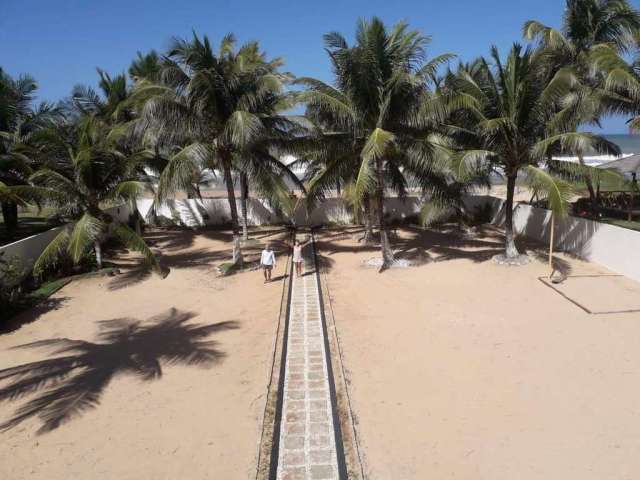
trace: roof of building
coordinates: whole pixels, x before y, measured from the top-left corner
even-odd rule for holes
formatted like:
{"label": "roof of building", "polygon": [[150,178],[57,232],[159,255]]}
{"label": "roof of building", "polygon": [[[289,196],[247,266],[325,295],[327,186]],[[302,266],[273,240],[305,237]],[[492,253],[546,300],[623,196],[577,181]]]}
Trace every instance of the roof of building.
{"label": "roof of building", "polygon": [[640,173],[640,154],[636,154],[628,157],[604,163],[598,166],[598,168],[612,168],[617,170],[621,173],[625,174],[636,173]]}

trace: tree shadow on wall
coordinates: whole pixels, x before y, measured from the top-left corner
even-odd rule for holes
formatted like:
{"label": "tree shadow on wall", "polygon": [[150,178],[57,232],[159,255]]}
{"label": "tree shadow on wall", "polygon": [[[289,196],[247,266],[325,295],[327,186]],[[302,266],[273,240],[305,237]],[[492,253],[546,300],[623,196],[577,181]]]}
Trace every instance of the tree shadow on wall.
{"label": "tree shadow on wall", "polygon": [[144,381],[156,380],[162,376],[162,365],[212,366],[225,357],[225,353],[217,348],[217,342],[207,339],[211,334],[226,330],[238,328],[238,323],[234,321],[205,325],[187,323],[198,314],[190,312],[182,312],[172,308],[166,312],[145,322],[129,318],[121,318],[99,322],[100,331],[97,343],[61,338],[38,341],[13,348],[45,348],[50,350],[53,357],[5,369],[0,371],[0,385],[5,384],[0,390],[0,401],[16,400],[28,396],[33,397],[16,410],[12,418],[0,425],[0,431],[6,431],[37,415],[43,423],[37,433],[48,432],[98,406],[102,393],[115,376],[123,374],[133,375]]}

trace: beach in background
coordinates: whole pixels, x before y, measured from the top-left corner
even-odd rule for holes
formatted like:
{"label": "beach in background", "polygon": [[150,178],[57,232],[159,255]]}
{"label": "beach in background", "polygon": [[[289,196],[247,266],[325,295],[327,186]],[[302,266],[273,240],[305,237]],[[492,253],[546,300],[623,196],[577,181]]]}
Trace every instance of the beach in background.
{"label": "beach in background", "polygon": [[[610,161],[630,156],[634,154],[640,153],[640,135],[620,134],[611,134],[609,135],[602,135],[608,140],[614,143],[620,147],[622,155],[618,157],[611,155],[585,155],[584,160],[585,164],[591,166],[597,166]],[[553,157],[560,159],[577,161],[577,157],[565,156],[560,157]]]}

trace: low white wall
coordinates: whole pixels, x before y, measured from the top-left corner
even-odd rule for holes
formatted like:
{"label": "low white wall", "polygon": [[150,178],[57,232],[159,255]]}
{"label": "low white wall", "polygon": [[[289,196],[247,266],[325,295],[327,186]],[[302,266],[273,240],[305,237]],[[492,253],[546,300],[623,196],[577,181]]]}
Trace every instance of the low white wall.
{"label": "low white wall", "polygon": [[[229,204],[226,199],[196,199],[168,200],[155,210],[156,217],[162,217],[177,225],[192,227],[222,225],[229,223],[231,218]],[[256,199],[250,199],[247,206],[248,214],[248,221],[250,225],[258,225],[282,222],[281,218],[268,206],[267,202]],[[153,205],[153,199],[141,199],[137,201],[138,210],[144,219],[151,220],[151,209]],[[240,202],[237,202],[238,213],[240,211]]]}
{"label": "low white wall", "polygon": [[[156,215],[164,218],[176,224],[192,227],[222,225],[229,223],[231,218],[228,200],[223,198],[217,199],[198,199],[168,200],[156,209]],[[322,202],[315,208],[308,212],[303,200],[296,210],[294,216],[294,224],[299,225],[316,225],[332,223],[347,224],[354,222],[351,210],[343,199],[337,198],[331,198]],[[288,222],[286,217],[277,213],[266,201],[252,198],[248,202],[248,224],[253,225],[258,225]],[[401,220],[420,211],[419,199],[415,197],[409,197],[404,199],[392,198],[386,200],[385,206],[387,215],[390,220]],[[152,199],[142,199],[137,202],[138,210],[144,218],[150,219],[151,208],[153,203]],[[236,201],[238,212],[240,212],[240,201]]]}
{"label": "low white wall", "polygon": [[0,247],[0,252],[4,253],[3,258],[7,260],[14,258],[20,258],[21,266],[26,269],[30,269],[42,252],[59,232],[62,227],[57,227],[50,230],[20,240],[4,246]]}
{"label": "low white wall", "polygon": [[[634,279],[640,281],[640,232],[575,217],[556,221],[554,237],[554,248],[572,253]],[[171,219],[175,224],[193,227],[218,225],[228,223],[230,219],[229,207],[227,199],[210,199],[198,200],[171,200],[158,209],[158,215]],[[550,211],[518,203],[514,210],[514,227],[517,234],[544,242],[549,242]],[[352,223],[352,214],[343,199],[327,199],[309,213],[302,205],[295,213],[295,224],[300,225],[316,225],[330,223]],[[18,256],[28,268],[33,263],[60,229],[56,228],[18,241],[0,248],[9,257]],[[390,220],[400,220],[420,212],[420,204],[417,196],[404,199],[393,198],[387,199],[385,207]],[[252,198],[248,204],[249,223],[253,225],[280,223],[286,221],[263,201]],[[504,201],[491,196],[470,196],[465,199],[465,204],[469,212],[485,204],[491,205],[493,225],[504,226]],[[129,216],[129,207],[123,206],[110,209],[110,213],[120,221],[126,222]],[[137,204],[140,213],[146,218],[152,205],[152,199],[140,199]]]}
{"label": "low white wall", "polygon": [[[30,269],[40,255],[48,245],[59,232],[62,227],[56,227],[39,234],[34,235],[0,247],[0,252],[4,252],[5,259],[9,259],[15,257],[20,258],[21,266],[26,269]],[[127,222],[130,214],[130,210],[128,206],[124,206],[115,207],[105,210],[120,222]]]}
{"label": "low white wall", "polygon": [[[564,219],[556,219],[554,231],[554,249],[572,253],[586,260],[600,264],[613,271],[634,279],[640,282],[640,232],[582,218],[570,216]],[[550,238],[551,216],[550,210],[533,207],[526,204],[518,203],[514,208],[514,229],[516,233],[548,244]],[[469,198],[469,204],[478,205],[485,203],[491,203],[493,214],[492,223],[503,227],[505,218],[504,201],[493,197],[483,196]]]}

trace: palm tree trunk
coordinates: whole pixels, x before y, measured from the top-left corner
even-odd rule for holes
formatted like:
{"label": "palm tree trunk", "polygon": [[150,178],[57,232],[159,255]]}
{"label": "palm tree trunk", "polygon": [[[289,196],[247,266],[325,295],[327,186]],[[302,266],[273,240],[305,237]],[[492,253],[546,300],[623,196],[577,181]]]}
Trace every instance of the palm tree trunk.
{"label": "palm tree trunk", "polygon": [[516,247],[513,229],[513,205],[515,188],[517,173],[509,173],[507,177],[507,197],[505,207],[505,256],[508,258],[515,258],[519,256],[519,253]]}
{"label": "palm tree trunk", "polygon": [[101,245],[99,241],[95,241],[94,244],[94,248],[96,259],[96,263],[98,270],[102,269],[103,264],[102,259],[102,254]]}
{"label": "palm tree trunk", "polygon": [[553,250],[554,240],[555,220],[555,216],[553,211],[551,211],[550,237],[549,250],[549,256],[548,260],[550,273],[550,279],[553,275]]}
{"label": "palm tree trunk", "polygon": [[[598,207],[598,197],[596,194],[591,178],[587,176],[585,181],[589,194],[593,212],[594,214],[597,213]],[[582,154],[578,154],[578,159],[581,166],[585,166],[584,160]]]}
{"label": "palm tree trunk", "polygon": [[365,230],[363,240],[366,243],[371,243],[373,240],[373,226],[374,222],[373,213],[370,196],[366,194],[363,200],[364,212],[364,220]]}
{"label": "palm tree trunk", "polygon": [[377,180],[377,189],[376,194],[378,219],[380,227],[380,241],[383,264],[381,269],[390,268],[394,261],[394,256],[390,244],[384,216],[384,200],[385,194],[384,179],[382,165],[382,159],[376,160]]}
{"label": "palm tree trunk", "polygon": [[240,244],[239,228],[238,215],[233,180],[231,172],[231,159],[229,154],[225,152],[222,163],[224,178],[227,190],[228,198],[230,209],[233,238],[233,247],[232,262],[235,264],[242,264],[243,260]]}
{"label": "palm tree trunk", "polygon": [[247,205],[249,193],[248,180],[246,173],[241,173],[240,176],[241,202],[242,224],[242,237],[245,242],[248,240],[248,220]]}
{"label": "palm tree trunk", "polygon": [[1,205],[5,228],[9,234],[15,231],[18,225],[18,214],[17,205],[15,202],[7,201],[3,201]]}

